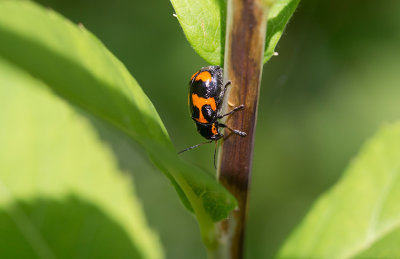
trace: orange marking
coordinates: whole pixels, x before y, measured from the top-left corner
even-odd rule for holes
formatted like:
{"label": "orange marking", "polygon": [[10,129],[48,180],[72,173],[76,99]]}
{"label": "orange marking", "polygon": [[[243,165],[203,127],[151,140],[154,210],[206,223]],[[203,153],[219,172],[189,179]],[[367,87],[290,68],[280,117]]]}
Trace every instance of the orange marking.
{"label": "orange marking", "polygon": [[217,129],[214,123],[212,126],[212,130],[211,128],[213,134],[215,135],[219,134],[218,133]]}
{"label": "orange marking", "polygon": [[195,118],[196,120],[197,121],[201,123],[210,123],[204,117],[203,113],[202,112],[202,107],[205,105],[210,105],[212,110],[215,111],[216,109],[216,103],[214,98],[204,98],[200,97],[196,94],[192,94],[192,104],[199,109],[199,118]]}
{"label": "orange marking", "polygon": [[191,76],[191,80],[193,80],[193,79],[198,72],[196,72]]}
{"label": "orange marking", "polygon": [[211,72],[206,71],[202,71],[204,72],[199,73],[196,78],[196,81],[199,81],[200,80],[204,82],[209,81],[213,78],[212,77],[210,73]]}

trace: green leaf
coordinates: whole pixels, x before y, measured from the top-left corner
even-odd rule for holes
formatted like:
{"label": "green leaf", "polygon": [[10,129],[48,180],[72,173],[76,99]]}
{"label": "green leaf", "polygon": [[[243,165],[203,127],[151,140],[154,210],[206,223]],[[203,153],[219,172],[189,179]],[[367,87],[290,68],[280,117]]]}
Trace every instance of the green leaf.
{"label": "green leaf", "polygon": [[196,52],[204,59],[211,64],[215,65],[219,65],[223,64],[224,49],[225,43],[226,4],[225,0],[204,0],[200,1],[192,0],[170,0],[174,8],[178,20],[189,42]]}
{"label": "green leaf", "polygon": [[97,129],[91,123],[90,119],[51,92],[47,86],[24,71],[0,58],[0,190],[0,237],[1,241],[0,258],[162,258],[163,254],[159,240],[148,228],[140,204],[132,194],[132,181],[118,169],[117,162],[110,147],[100,139]]}
{"label": "green leaf", "polygon": [[300,0],[274,0],[270,10],[268,14],[267,31],[266,37],[264,59],[265,64],[274,54],[276,45],[281,37],[286,26],[297,7]]}
{"label": "green leaf", "polygon": [[372,139],[365,144],[360,153],[351,164],[340,181],[329,191],[318,200],[301,224],[297,228],[284,245],[279,254],[280,258],[349,258],[353,257],[368,258],[396,258],[400,256],[400,172],[400,122],[392,125],[383,127]]}
{"label": "green leaf", "polygon": [[[206,0],[202,1],[192,0],[170,0],[176,13],[176,16],[189,42],[196,52],[210,64],[223,66],[224,57],[225,38],[226,16],[226,0]],[[300,0],[274,0],[270,6],[268,16],[267,31],[264,58],[264,64],[273,56],[275,48],[290,18],[294,12]]]}
{"label": "green leaf", "polygon": [[211,234],[214,227],[213,223],[227,217],[230,211],[237,206],[233,196],[214,179],[204,172],[188,164],[179,158],[161,121],[154,107],[140,87],[121,62],[114,57],[103,45],[103,44],[82,26],[76,26],[53,11],[44,9],[31,2],[9,1],[0,1],[0,56],[9,62],[44,82],[55,94],[66,100],[72,105],[79,108],[111,125],[121,134],[125,134],[132,140],[140,144],[142,148],[167,177],[171,180],[185,206],[194,212],[199,221],[204,241],[208,244],[215,242],[215,237]]}

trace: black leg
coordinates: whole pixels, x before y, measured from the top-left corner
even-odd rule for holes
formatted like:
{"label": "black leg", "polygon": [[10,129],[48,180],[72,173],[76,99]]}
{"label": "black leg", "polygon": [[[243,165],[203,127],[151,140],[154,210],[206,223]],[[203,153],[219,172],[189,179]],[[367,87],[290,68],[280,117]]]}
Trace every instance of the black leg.
{"label": "black leg", "polygon": [[242,105],[244,104],[240,105],[236,107],[231,111],[227,113],[222,115],[218,115],[217,118],[220,119],[224,117],[228,116],[240,110],[243,110],[244,109],[244,105]]}
{"label": "black leg", "polygon": [[230,84],[231,86],[231,82],[230,80],[226,82],[226,83],[219,94],[219,99],[222,100],[223,100],[225,93],[226,89]]}
{"label": "black leg", "polygon": [[243,137],[247,136],[247,132],[246,134],[245,132],[233,129],[224,124],[219,123],[218,125],[221,127],[229,129],[231,132],[242,137]]}
{"label": "black leg", "polygon": [[225,85],[224,88],[225,89],[230,85],[231,85],[232,82],[230,81],[232,80],[228,80]]}

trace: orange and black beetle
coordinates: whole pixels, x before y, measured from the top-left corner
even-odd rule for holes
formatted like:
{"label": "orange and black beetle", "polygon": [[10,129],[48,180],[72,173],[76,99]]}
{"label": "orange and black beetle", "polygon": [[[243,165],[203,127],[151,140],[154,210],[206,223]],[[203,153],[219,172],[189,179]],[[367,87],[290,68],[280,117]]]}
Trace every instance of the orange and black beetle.
{"label": "orange and black beetle", "polygon": [[[179,152],[181,153],[207,143],[216,142],[224,136],[222,133],[219,133],[219,128],[227,128],[233,132],[233,133],[243,137],[247,135],[246,133],[238,130],[231,129],[226,125],[218,122],[218,120],[235,112],[244,109],[244,105],[237,106],[231,111],[225,114],[221,114],[221,110],[226,88],[232,83],[229,80],[224,86],[223,81],[223,69],[218,66],[210,66],[208,67],[204,67],[192,75],[189,85],[190,85],[189,96],[189,106],[191,115],[196,125],[198,132],[205,138],[209,140],[209,141],[193,146]],[[214,165],[215,163],[215,151],[214,153]]]}

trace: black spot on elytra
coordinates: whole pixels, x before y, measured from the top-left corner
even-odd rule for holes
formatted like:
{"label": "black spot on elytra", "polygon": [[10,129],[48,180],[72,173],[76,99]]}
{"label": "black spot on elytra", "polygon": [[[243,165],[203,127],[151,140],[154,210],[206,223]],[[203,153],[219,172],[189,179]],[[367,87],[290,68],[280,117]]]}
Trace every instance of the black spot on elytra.
{"label": "black spot on elytra", "polygon": [[194,106],[192,108],[192,114],[193,118],[197,118],[198,120],[200,113],[200,109],[199,111],[198,107]]}
{"label": "black spot on elytra", "polygon": [[208,104],[204,105],[203,104],[202,111],[203,115],[205,119],[209,122],[210,122],[214,121],[216,113],[212,109],[210,105]]}

